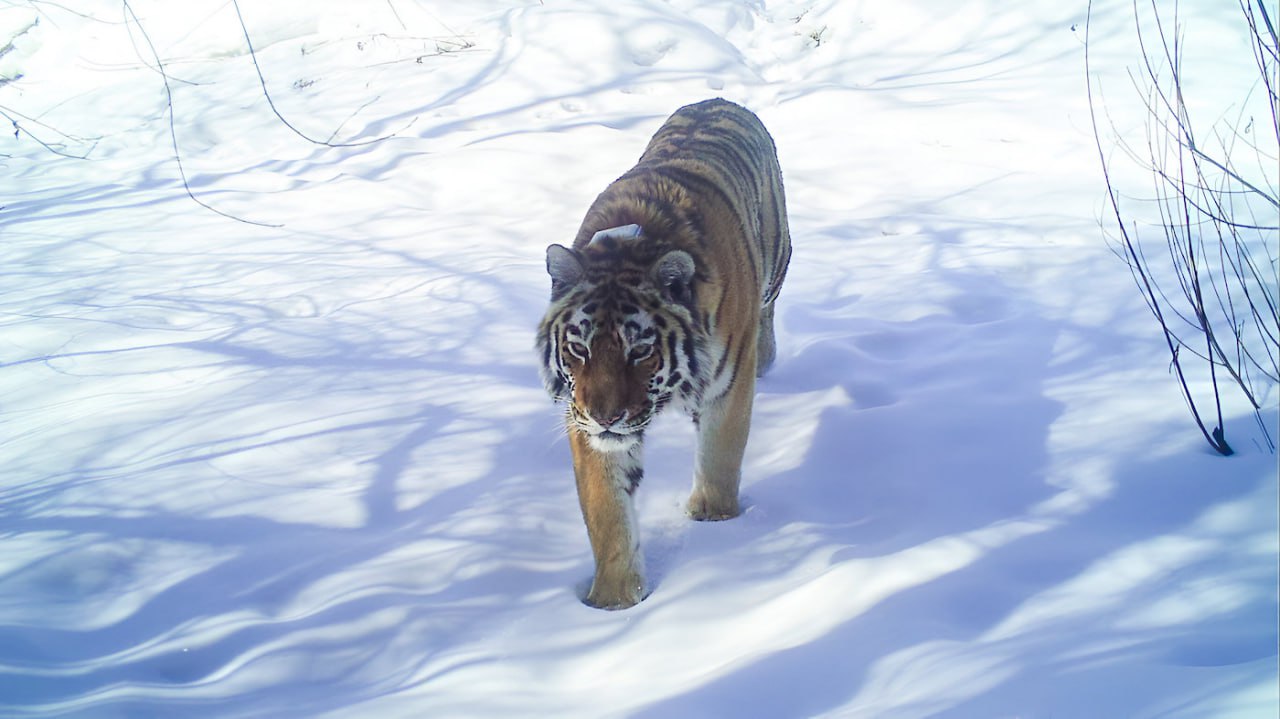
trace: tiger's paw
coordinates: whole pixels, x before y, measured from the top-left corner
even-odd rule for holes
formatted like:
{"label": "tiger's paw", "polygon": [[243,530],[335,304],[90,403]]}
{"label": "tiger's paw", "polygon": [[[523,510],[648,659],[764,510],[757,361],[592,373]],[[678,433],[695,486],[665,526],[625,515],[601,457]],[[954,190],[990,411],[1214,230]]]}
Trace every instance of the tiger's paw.
{"label": "tiger's paw", "polygon": [[723,521],[737,517],[741,513],[736,496],[730,500],[721,499],[716,502],[701,492],[695,491],[689,498],[686,509],[689,516],[696,521]]}
{"label": "tiger's paw", "polygon": [[645,598],[643,578],[636,573],[627,573],[623,576],[618,577],[600,576],[596,577],[587,596],[583,599],[583,603],[594,608],[608,610],[619,610],[633,607]]}

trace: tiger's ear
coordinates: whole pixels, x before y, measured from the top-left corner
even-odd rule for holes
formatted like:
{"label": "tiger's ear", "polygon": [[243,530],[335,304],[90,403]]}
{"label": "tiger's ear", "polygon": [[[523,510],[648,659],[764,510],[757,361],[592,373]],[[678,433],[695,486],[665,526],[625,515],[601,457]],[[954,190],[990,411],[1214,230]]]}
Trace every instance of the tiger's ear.
{"label": "tiger's ear", "polygon": [[553,244],[547,247],[546,256],[546,264],[547,270],[552,280],[552,299],[558,299],[579,283],[585,274],[581,261],[577,253],[572,250],[557,244]]}
{"label": "tiger's ear", "polygon": [[687,304],[692,298],[692,282],[695,272],[694,261],[688,253],[681,250],[672,250],[664,255],[656,262],[652,271],[654,280],[667,300],[680,304]]}

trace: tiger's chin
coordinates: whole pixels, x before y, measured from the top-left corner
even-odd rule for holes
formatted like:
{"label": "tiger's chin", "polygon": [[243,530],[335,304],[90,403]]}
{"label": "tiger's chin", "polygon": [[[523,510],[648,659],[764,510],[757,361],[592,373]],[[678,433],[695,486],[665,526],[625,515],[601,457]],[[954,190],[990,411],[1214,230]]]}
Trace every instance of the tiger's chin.
{"label": "tiger's chin", "polygon": [[607,430],[588,434],[588,442],[592,448],[600,452],[608,453],[627,452],[634,448],[640,440],[642,434],[638,432],[623,433]]}

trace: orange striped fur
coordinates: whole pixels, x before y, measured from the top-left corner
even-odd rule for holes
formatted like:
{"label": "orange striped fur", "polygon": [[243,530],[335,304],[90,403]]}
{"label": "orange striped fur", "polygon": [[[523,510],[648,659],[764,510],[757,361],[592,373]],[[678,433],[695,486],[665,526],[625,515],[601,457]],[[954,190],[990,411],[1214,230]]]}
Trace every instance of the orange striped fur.
{"label": "orange striped fur", "polygon": [[773,311],[791,252],[781,175],[772,138],[753,112],[717,98],[678,109],[657,131],[636,165],[605,189],[591,205],[570,248],[552,244],[547,251],[547,269],[552,278],[552,300],[536,334],[541,373],[549,394],[567,403],[567,422],[579,495],[597,567],[587,604],[622,609],[642,600],[646,588],[631,497],[642,477],[641,449],[646,425],[669,403],[683,408],[698,425],[698,449],[688,513],[699,520],[736,517],[741,463],[749,428],[755,381],[774,359]]}

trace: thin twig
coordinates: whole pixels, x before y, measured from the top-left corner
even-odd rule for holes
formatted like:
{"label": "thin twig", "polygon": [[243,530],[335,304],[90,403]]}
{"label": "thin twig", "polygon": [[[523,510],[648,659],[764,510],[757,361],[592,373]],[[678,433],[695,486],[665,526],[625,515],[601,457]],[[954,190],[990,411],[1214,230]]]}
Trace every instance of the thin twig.
{"label": "thin twig", "polygon": [[128,0],[123,0],[124,8],[146,43],[164,83],[166,94],[169,132],[175,160],[184,189],[188,197],[197,204],[223,217],[247,224],[265,227],[279,228],[284,225],[267,223],[250,220],[230,214],[212,206],[198,198],[191,189],[183,161],[177,137],[171,85],[164,64],[143,25]]}
{"label": "thin twig", "polygon": [[283,116],[276,106],[268,88],[264,74],[258,61],[257,54],[241,12],[238,0],[231,0],[234,8],[256,73],[264,96],[271,110],[280,121],[289,129],[301,138],[313,144],[329,147],[359,147],[377,143],[395,136],[395,133],[363,141],[347,143],[336,143],[314,138],[302,131]]}
{"label": "thin twig", "polygon": [[1094,141],[1102,167],[1102,177],[1106,180],[1107,196],[1125,247],[1129,254],[1130,268],[1138,277],[1149,307],[1160,323],[1181,390],[1196,424],[1207,443],[1221,454],[1230,454],[1234,452],[1222,437],[1221,426],[1211,433],[1201,419],[1178,356],[1178,345],[1171,334],[1155,292],[1130,238],[1120,211],[1120,203],[1111,180],[1111,171],[1107,168],[1106,153],[1102,149],[1102,137],[1098,129],[1097,115],[1094,111],[1092,70],[1089,66],[1089,30],[1092,26],[1093,12],[1093,1],[1089,0],[1084,21],[1084,62],[1085,86],[1089,103],[1089,118],[1092,124]]}
{"label": "thin twig", "polygon": [[[1270,32],[1268,45],[1249,1],[1237,0],[1253,39],[1251,48],[1261,81],[1250,90],[1226,133],[1215,123],[1208,131],[1220,154],[1209,153],[1197,138],[1184,94],[1182,41],[1183,29],[1175,2],[1171,29],[1167,29],[1158,2],[1149,0],[1156,43],[1150,47],[1137,2],[1133,0],[1133,19],[1144,75],[1141,79],[1129,68],[1129,78],[1147,114],[1147,159],[1139,155],[1111,122],[1119,147],[1147,173],[1154,184],[1153,206],[1157,210],[1172,273],[1182,298],[1175,302],[1154,277],[1135,225],[1132,232],[1120,218],[1117,197],[1098,132],[1092,77],[1088,85],[1091,116],[1112,210],[1117,216],[1124,259],[1147,304],[1161,326],[1171,350],[1172,368],[1178,373],[1189,408],[1209,443],[1220,451],[1225,444],[1219,370],[1228,375],[1249,402],[1272,450],[1276,447],[1260,418],[1256,381],[1280,382],[1280,318],[1277,314],[1277,281],[1255,260],[1247,232],[1257,232],[1257,242],[1273,274],[1276,266],[1266,234],[1278,228],[1257,219],[1253,199],[1276,209],[1278,194],[1268,172],[1263,174],[1268,190],[1244,179],[1232,161],[1240,146],[1248,147],[1263,168],[1275,163],[1275,154],[1249,135],[1256,118],[1244,111],[1257,87],[1263,87],[1276,139],[1280,145],[1280,122],[1276,121],[1279,100],[1271,74],[1280,54],[1268,17],[1262,18]],[[1205,362],[1218,426],[1207,433],[1183,372],[1183,352]],[[1199,336],[1201,349],[1183,339],[1165,320],[1171,314]],[[1086,27],[1085,72],[1090,73],[1088,36]]]}
{"label": "thin twig", "polygon": [[[0,106],[0,115],[11,124],[15,138],[23,134],[32,139],[46,150],[56,155],[71,159],[86,160],[97,144],[97,140],[94,140],[92,145],[84,153],[79,155],[66,152],[43,140],[18,121],[14,115],[28,119],[30,119],[5,107]],[[77,139],[60,132],[53,130],[70,139]]]}

